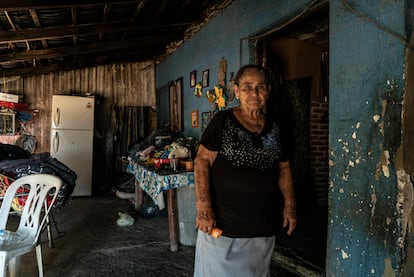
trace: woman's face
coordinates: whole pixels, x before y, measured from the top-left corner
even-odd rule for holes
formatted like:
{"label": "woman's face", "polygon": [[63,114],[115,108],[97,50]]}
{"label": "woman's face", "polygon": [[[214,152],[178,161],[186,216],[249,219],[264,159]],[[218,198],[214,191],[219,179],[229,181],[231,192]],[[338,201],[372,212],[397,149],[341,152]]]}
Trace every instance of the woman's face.
{"label": "woman's face", "polygon": [[249,109],[250,110],[260,110],[265,106],[268,95],[269,89],[265,81],[265,77],[262,73],[258,71],[253,69],[245,72],[241,77],[239,81],[238,85],[235,85],[235,95],[239,98],[240,102],[240,107]]}

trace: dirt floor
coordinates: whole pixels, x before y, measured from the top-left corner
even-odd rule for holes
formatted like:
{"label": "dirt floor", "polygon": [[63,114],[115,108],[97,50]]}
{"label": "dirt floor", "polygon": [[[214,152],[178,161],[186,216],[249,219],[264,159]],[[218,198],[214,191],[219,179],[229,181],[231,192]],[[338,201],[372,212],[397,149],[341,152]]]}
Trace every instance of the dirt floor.
{"label": "dirt floor", "polygon": [[[65,207],[54,211],[53,216],[60,232],[65,232],[58,236],[57,230],[53,229],[54,241],[54,247],[49,249],[45,234],[42,235],[44,268],[44,277],[67,276],[80,276],[84,277],[109,276],[113,277],[130,276],[166,276],[170,277],[179,276],[192,276],[194,260],[194,246],[180,246],[179,252],[173,253],[169,251],[169,243],[168,220],[166,216],[159,216],[148,219],[139,217],[128,200],[124,200],[114,197],[84,198],[75,198]],[[29,253],[22,258],[21,276],[29,277],[37,275],[37,267],[34,253]],[[132,226],[121,227],[116,224],[119,212],[131,214],[136,221]],[[285,277],[298,275],[284,269],[277,264],[272,263],[272,276]]]}

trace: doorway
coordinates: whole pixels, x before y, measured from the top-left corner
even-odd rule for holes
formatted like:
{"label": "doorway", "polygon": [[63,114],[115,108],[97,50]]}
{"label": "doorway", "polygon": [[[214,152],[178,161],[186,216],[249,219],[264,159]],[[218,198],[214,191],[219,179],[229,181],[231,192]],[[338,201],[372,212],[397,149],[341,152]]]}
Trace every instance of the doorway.
{"label": "doorway", "polygon": [[328,121],[329,93],[328,88],[329,34],[329,3],[322,1],[318,4],[308,8],[302,14],[281,27],[276,27],[274,32],[268,32],[262,36],[257,36],[251,40],[252,45],[256,46],[256,62],[262,64],[268,70],[271,77],[272,89],[266,108],[268,116],[276,118],[285,130],[290,130],[292,157],[291,161],[297,199],[298,226],[293,236],[286,236],[286,230],[281,229],[277,237],[277,247],[318,267],[325,269],[327,231],[329,170],[328,166],[329,142]]}

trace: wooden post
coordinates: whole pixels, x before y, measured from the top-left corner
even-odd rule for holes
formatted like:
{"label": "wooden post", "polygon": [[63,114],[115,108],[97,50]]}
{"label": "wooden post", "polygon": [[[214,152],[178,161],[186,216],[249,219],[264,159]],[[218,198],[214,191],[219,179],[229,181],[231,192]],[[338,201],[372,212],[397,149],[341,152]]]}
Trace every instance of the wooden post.
{"label": "wooden post", "polygon": [[177,227],[176,206],[176,188],[172,188],[172,189],[167,190],[167,197],[168,219],[169,231],[170,247],[170,251],[173,252],[177,252],[178,250],[178,240]]}

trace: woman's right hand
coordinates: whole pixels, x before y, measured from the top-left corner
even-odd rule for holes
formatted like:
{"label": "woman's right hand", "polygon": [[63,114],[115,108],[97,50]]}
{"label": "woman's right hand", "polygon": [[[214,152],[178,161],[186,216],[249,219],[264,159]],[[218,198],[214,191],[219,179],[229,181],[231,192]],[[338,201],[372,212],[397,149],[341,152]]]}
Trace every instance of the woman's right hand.
{"label": "woman's right hand", "polygon": [[215,216],[210,204],[203,204],[197,203],[196,227],[197,228],[203,232],[210,234],[212,229],[214,228],[216,223],[215,220]]}
{"label": "woman's right hand", "polygon": [[211,206],[211,200],[209,188],[209,171],[211,167],[217,156],[217,151],[212,151],[200,144],[198,148],[198,152],[194,162],[194,179],[196,198],[196,208],[197,212],[196,219],[196,226],[199,230],[210,234],[212,230],[216,223],[215,220],[215,215]]}

